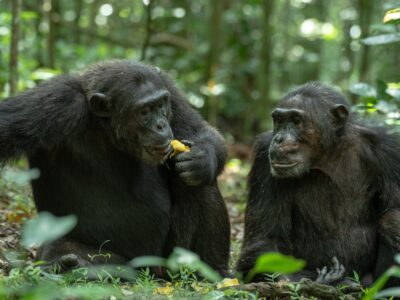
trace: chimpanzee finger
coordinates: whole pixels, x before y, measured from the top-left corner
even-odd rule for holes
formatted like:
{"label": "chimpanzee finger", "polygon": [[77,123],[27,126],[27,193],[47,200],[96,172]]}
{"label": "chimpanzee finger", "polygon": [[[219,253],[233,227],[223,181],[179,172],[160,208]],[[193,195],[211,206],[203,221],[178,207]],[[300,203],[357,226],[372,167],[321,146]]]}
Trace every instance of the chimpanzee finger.
{"label": "chimpanzee finger", "polygon": [[196,144],[192,141],[186,140],[181,140],[181,144],[182,143],[187,146],[190,147],[194,146]]}
{"label": "chimpanzee finger", "polygon": [[189,152],[182,152],[178,154],[174,157],[175,161],[186,161],[193,160],[193,153]]}
{"label": "chimpanzee finger", "polygon": [[342,278],[345,274],[346,270],[344,266],[344,265],[341,264],[339,268],[339,273],[341,276]]}
{"label": "chimpanzee finger", "polygon": [[332,257],[333,268],[331,269],[335,272],[338,272],[340,267],[340,264],[337,258],[338,257],[333,256],[335,257]]}
{"label": "chimpanzee finger", "polygon": [[175,171],[179,173],[184,172],[191,171],[191,169],[193,165],[193,161],[183,161],[179,162],[176,162],[175,165]]}
{"label": "chimpanzee finger", "polygon": [[327,268],[325,265],[321,270],[320,274],[323,275],[327,274],[328,269]]}

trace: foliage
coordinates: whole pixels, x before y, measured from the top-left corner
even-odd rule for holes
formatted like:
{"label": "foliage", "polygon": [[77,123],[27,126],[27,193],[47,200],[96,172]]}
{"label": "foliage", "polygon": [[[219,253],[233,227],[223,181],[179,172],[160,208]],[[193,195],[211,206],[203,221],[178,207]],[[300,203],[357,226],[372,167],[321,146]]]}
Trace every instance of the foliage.
{"label": "foliage", "polygon": [[[304,82],[317,79],[340,86],[345,90],[352,83],[380,78],[386,82],[399,82],[397,70],[399,47],[398,17],[399,0],[372,1],[360,6],[348,1],[325,2],[308,0],[244,1],[223,1],[223,5],[219,6],[220,1],[150,0],[137,1],[121,0],[102,0],[46,1],[40,6],[37,1],[28,0],[23,3],[20,24],[21,28],[19,64],[19,89],[24,90],[56,74],[79,71],[94,62],[108,58],[128,58],[154,64],[168,71],[185,91],[191,104],[200,110],[205,117],[210,117],[210,98],[215,100],[218,126],[235,140],[248,141],[268,126],[269,108],[289,89]],[[0,97],[8,96],[8,79],[9,49],[11,38],[11,10],[10,1],[0,1]],[[219,32],[218,43],[214,43],[211,37],[213,32]],[[266,2],[274,2],[269,6],[273,14],[266,14]],[[371,48],[365,45],[380,44],[386,46]],[[271,46],[267,54],[263,50],[266,44]],[[380,24],[385,11],[384,24]],[[361,59],[366,51],[366,59]]]}
{"label": "foliage", "polygon": [[37,217],[28,221],[25,225],[22,232],[22,242],[23,246],[28,248],[37,245],[35,246],[41,245],[45,243],[54,241],[61,237],[65,235],[73,229],[77,223],[77,219],[76,216],[72,215],[61,217],[54,217],[51,213],[47,212],[41,212]]}
{"label": "foliage", "polygon": [[302,270],[306,264],[304,260],[296,259],[294,257],[288,256],[279,253],[269,252],[271,253],[266,253],[259,256],[256,261],[255,265],[251,271],[248,274],[245,280],[247,282],[251,281],[251,280],[256,274],[263,273],[274,273],[289,274],[297,272]]}

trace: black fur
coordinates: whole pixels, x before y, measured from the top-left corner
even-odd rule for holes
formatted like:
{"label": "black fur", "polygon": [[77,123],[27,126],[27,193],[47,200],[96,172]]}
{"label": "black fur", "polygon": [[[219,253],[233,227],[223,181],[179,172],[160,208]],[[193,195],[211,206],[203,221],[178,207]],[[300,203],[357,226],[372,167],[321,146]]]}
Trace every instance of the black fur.
{"label": "black fur", "polygon": [[[242,252],[237,267],[238,271],[246,273],[251,269],[258,255],[264,252],[275,251],[305,259],[307,263],[306,270],[291,277],[294,281],[304,276],[315,279],[319,276],[315,269],[331,265],[332,257],[336,257],[345,268],[345,276],[352,276],[354,270],[367,282],[367,277],[375,279],[394,263],[394,254],[400,252],[400,145],[398,136],[382,128],[373,128],[355,120],[351,114],[343,126],[335,128],[330,109],[336,105],[350,106],[347,101],[340,93],[318,83],[310,83],[300,87],[283,98],[278,107],[295,107],[306,111],[313,121],[319,135],[322,152],[312,162],[312,167],[307,173],[295,178],[278,178],[271,175],[270,146],[275,133],[263,133],[258,139],[255,149],[255,159],[248,179],[249,195],[245,220],[245,236]],[[309,134],[309,139],[316,138]]]}
{"label": "black fur", "polygon": [[[84,265],[103,261],[89,261],[87,253],[98,253],[99,249],[114,254],[109,262],[125,262],[135,257],[145,255],[167,256],[175,245],[196,251],[203,260],[222,273],[227,271],[230,232],[227,211],[217,185],[216,177],[222,170],[227,156],[225,143],[219,133],[208,125],[189,105],[167,76],[155,68],[124,60],[112,60],[93,66],[81,75],[63,76],[57,77],[17,96],[9,98],[0,103],[0,159],[4,161],[24,154],[28,156],[30,167],[40,169],[40,178],[32,182],[35,203],[39,211],[49,211],[58,216],[73,214],[78,216],[78,225],[68,236],[41,249],[39,258],[52,262],[71,261],[70,253],[78,255],[77,265]],[[155,90],[166,89],[170,94],[169,122],[175,139],[193,141],[192,154],[201,153],[203,159],[190,176],[204,176],[192,186],[187,185],[184,177],[163,165],[150,164],[139,159],[136,152],[141,146],[134,136],[145,135],[141,132],[130,132],[132,120],[125,112],[131,109],[142,86],[150,81]],[[103,118],[93,114],[89,107],[89,99],[96,93],[103,93],[111,100],[112,114],[110,118]],[[209,169],[209,175],[202,172]]]}

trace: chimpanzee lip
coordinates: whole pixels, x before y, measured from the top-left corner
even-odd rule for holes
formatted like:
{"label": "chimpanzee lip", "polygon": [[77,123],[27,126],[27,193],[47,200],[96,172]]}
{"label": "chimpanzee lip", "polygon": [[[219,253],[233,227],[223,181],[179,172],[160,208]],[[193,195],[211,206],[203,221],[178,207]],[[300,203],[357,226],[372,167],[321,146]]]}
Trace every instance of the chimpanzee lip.
{"label": "chimpanzee lip", "polygon": [[160,146],[153,146],[147,147],[148,151],[152,153],[157,155],[164,156],[170,153],[172,148],[172,147],[169,142],[168,144],[167,144]]}
{"label": "chimpanzee lip", "polygon": [[299,163],[295,161],[289,162],[291,161],[287,162],[283,162],[279,161],[280,162],[272,162],[272,166],[275,168],[291,168],[297,165]]}

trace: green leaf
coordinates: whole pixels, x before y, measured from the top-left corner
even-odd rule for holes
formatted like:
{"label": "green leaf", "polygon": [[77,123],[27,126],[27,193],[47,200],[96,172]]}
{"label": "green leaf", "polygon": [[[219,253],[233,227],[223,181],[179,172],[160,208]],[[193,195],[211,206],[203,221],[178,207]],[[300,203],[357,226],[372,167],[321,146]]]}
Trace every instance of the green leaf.
{"label": "green leaf", "polygon": [[287,256],[279,253],[272,252],[270,253],[266,253],[258,257],[254,269],[259,273],[265,272],[274,273],[276,272],[281,273],[288,274],[292,273],[297,272],[303,269],[306,264],[304,260],[298,259],[291,256]]}
{"label": "green leaf", "polygon": [[200,259],[198,255],[188,250],[182,248],[176,247],[173,252],[168,258],[167,263],[168,268],[175,272],[178,271],[181,266],[186,266],[190,268],[199,272],[203,277],[212,282],[222,281],[222,277],[214,270]]}
{"label": "green leaf", "polygon": [[394,98],[398,100],[400,100],[400,84],[396,83],[389,83],[386,92],[388,94]]}
{"label": "green leaf", "polygon": [[213,300],[224,299],[225,295],[224,292],[220,291],[211,291],[202,297],[201,300]]}
{"label": "green leaf", "polygon": [[375,298],[380,298],[378,299],[384,298],[395,297],[400,296],[400,288],[398,287],[396,288],[392,288],[386,289],[376,294]]}
{"label": "green leaf", "polygon": [[37,217],[28,221],[25,225],[22,232],[22,243],[24,247],[30,247],[34,245],[40,245],[44,243],[53,241],[63,236],[69,232],[74,228],[77,223],[77,217],[73,215],[66,216],[62,217],[54,217],[51,213],[47,212],[41,212]]}
{"label": "green leaf", "polygon": [[366,45],[370,46],[375,45],[381,45],[393,43],[398,42],[400,41],[400,33],[388,33],[390,34],[385,34],[369,37],[366,38],[361,41]]}
{"label": "green leaf", "polygon": [[383,20],[384,23],[400,24],[400,8],[395,8],[397,9],[393,9],[386,12],[384,17]]}
{"label": "green leaf", "polygon": [[159,257],[155,256],[142,256],[140,257],[134,258],[134,259],[130,261],[130,265],[134,268],[148,267],[155,266],[166,266],[166,259],[164,258]]}
{"label": "green leaf", "polygon": [[400,254],[396,254],[395,257],[395,259],[396,263],[400,264]]}
{"label": "green leaf", "polygon": [[295,258],[291,256],[287,256],[277,252],[270,252],[261,255],[257,259],[254,268],[251,270],[246,278],[246,281],[250,281],[256,274],[263,273],[276,273],[289,274],[297,272],[303,269],[306,264],[304,260]]}
{"label": "green leaf", "polygon": [[351,93],[364,97],[374,97],[374,99],[377,95],[377,92],[375,88],[372,86],[366,83],[360,82],[361,83],[356,83],[352,85],[351,85],[349,89]]}
{"label": "green leaf", "polygon": [[362,300],[370,300],[374,299],[376,295],[384,286],[390,277],[394,274],[399,271],[398,267],[393,267],[389,269],[377,279],[373,285],[367,291],[362,298]]}
{"label": "green leaf", "polygon": [[31,74],[31,80],[36,81],[40,81],[47,80],[57,75],[61,74],[61,71],[47,68],[40,68],[36,70]]}
{"label": "green leaf", "polygon": [[389,100],[393,97],[386,92],[388,87],[387,83],[381,80],[377,80],[376,88],[377,94],[377,98],[380,100]]}

